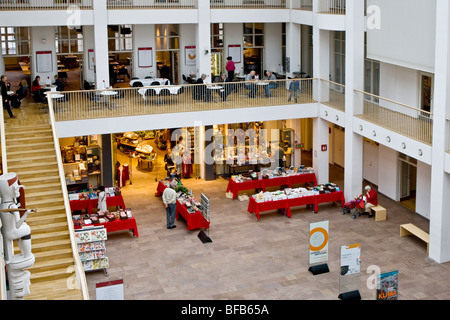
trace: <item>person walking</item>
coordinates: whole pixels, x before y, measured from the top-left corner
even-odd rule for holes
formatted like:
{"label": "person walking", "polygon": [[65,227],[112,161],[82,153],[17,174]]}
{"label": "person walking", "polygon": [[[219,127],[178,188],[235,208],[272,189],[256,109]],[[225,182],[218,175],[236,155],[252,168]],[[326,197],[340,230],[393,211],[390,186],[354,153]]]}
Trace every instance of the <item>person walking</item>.
{"label": "person walking", "polygon": [[174,225],[176,212],[176,193],[175,188],[177,184],[177,180],[172,180],[169,185],[164,191],[162,197],[162,199],[166,209],[167,227],[167,229],[171,229],[176,228],[176,225]]}
{"label": "person walking", "polygon": [[8,92],[6,84],[7,79],[6,75],[2,75],[1,78],[1,94],[3,102],[3,108],[6,109],[11,119],[12,118],[16,118],[12,112],[11,110],[10,101],[11,100],[8,94]]}

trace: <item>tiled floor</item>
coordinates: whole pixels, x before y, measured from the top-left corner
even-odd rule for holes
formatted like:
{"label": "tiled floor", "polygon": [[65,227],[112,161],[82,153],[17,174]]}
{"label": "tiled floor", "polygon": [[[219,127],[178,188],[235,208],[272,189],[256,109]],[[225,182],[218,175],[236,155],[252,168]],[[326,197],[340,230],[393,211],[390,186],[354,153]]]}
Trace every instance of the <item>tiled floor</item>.
{"label": "tiled floor", "polygon": [[[248,203],[225,198],[227,180],[205,181],[192,178],[183,180],[184,185],[193,190],[195,196],[205,193],[211,200],[211,227],[208,233],[213,242],[204,244],[197,237],[199,231],[188,232],[184,220],[177,221],[177,229],[166,230],[165,211],[161,199],[155,196],[156,185],[154,173],[144,173],[133,169],[133,184],[122,189],[126,205],[131,208],[138,222],[139,238],[132,238],[127,231],[108,234],[107,255],[110,260],[109,277],[102,272],[86,273],[91,299],[95,299],[95,283],[122,278],[124,282],[125,300],[233,299],[248,300],[337,300],[339,293],[339,246],[357,241],[361,243],[362,260],[361,271],[357,283],[363,300],[375,300],[375,290],[368,288],[366,284],[371,274],[365,272],[370,265],[377,265],[383,271],[399,269],[399,299],[450,299],[450,263],[439,264],[426,257],[426,245],[414,237],[399,237],[399,224],[411,222],[428,231],[428,221],[380,194],[379,201],[388,211],[388,221],[376,222],[366,216],[353,219],[348,215],[342,215],[339,206],[330,204],[321,205],[318,215],[302,206],[292,211],[292,218],[287,218],[276,212],[263,213],[260,221],[246,211]],[[308,270],[308,242],[309,222],[327,219],[330,224],[328,273],[314,276]],[[330,179],[341,182],[342,170],[331,171]]]}

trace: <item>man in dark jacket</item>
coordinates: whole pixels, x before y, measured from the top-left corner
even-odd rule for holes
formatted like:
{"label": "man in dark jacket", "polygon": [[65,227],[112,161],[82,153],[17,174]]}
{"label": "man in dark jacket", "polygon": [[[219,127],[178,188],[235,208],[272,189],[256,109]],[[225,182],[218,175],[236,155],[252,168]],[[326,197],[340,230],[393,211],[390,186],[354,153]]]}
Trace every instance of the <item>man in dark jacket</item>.
{"label": "man in dark jacket", "polygon": [[6,75],[2,75],[1,78],[1,84],[0,82],[1,88],[1,93],[3,104],[3,108],[6,109],[11,119],[12,118],[16,118],[13,114],[11,110],[10,103],[10,96],[8,95],[6,83],[7,79]]}

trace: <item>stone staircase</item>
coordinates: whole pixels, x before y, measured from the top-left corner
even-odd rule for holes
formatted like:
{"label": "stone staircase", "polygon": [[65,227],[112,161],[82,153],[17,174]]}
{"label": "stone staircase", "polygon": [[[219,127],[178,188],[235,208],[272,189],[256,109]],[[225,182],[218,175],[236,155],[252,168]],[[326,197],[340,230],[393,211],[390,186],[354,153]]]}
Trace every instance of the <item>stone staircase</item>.
{"label": "stone staircase", "polygon": [[73,284],[71,280],[75,275],[73,266],[75,265],[70,240],[70,232],[67,221],[57,163],[51,126],[47,124],[32,125],[8,126],[5,130],[6,148],[8,172],[13,172],[17,173],[21,184],[25,186],[25,197],[26,207],[30,209],[37,208],[38,212],[29,214],[26,221],[31,228],[32,251],[35,256],[35,264],[28,269],[31,273],[30,295],[26,296],[25,300],[83,300],[81,289],[69,289],[68,283]]}

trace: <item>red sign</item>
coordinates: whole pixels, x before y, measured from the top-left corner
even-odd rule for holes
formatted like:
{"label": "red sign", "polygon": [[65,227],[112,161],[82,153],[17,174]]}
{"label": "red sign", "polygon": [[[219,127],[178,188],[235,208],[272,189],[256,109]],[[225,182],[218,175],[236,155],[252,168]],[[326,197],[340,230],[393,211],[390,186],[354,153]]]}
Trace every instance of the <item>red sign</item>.
{"label": "red sign", "polygon": [[323,145],[321,145],[321,151],[327,151],[327,145],[325,144]]}

